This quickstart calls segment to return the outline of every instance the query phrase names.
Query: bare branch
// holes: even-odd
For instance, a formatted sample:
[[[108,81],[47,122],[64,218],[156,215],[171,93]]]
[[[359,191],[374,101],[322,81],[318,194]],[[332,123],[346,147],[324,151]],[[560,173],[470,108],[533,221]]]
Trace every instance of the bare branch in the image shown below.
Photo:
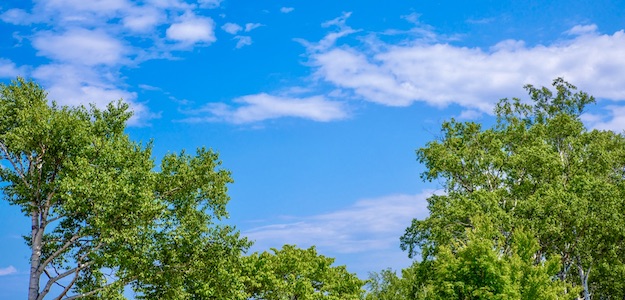
[[[78,266],[68,270],[49,280],[43,290],[39,295],[38,299],[44,299],[45,295],[47,295],[51,288],[53,284],[54,284],[58,281],[74,273],[78,273],[79,271],[84,269],[92,265],[94,263],[92,262],[93,261],[82,264],[80,262]],[[73,284],[73,280],[72,283],[68,285],[69,289]]]
[[[49,279],[52,279],[53,278],[48,271],[49,270],[44,270],[44,272]],[[55,282],[55,284],[65,289],[67,287],[57,282]],[[54,268],[55,271],[57,275],[59,275],[58,271]]]
[[[69,291],[74,284],[78,278],[79,272],[79,270],[76,270],[74,277],[68,285],[67,285],[59,296],[55,298],[55,300],[59,300],[63,298]]]
[[[19,166],[17,165],[18,163],[12,159],[9,153],[8,149],[4,143],[0,142],[0,151],[1,149],[4,154],[5,158],[9,161],[21,179],[24,184],[29,187],[31,187],[31,186],[27,180],[25,175],[24,173],[23,166]]]
[[[126,285],[127,284],[137,279],[137,278],[138,277],[134,276],[133,277],[127,278],[123,280],[118,280],[110,283],[101,287],[82,294],[74,295],[63,299],[66,300],[70,300],[82,298],[90,296],[102,291],[116,284]],[[59,299],[61,298],[56,298]]]
[[[51,255],[39,266],[38,271],[38,272],[42,272],[46,267],[53,259],[57,257],[63,252],[66,250],[78,240],[81,236],[77,234],[76,234],[70,238],[65,244]]]

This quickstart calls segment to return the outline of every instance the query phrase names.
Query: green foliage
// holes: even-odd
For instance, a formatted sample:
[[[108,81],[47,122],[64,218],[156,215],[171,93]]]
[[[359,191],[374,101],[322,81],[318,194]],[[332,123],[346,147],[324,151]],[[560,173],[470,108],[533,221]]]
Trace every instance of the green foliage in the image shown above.
[[[410,282],[408,278],[404,277],[402,278],[398,277],[396,273],[390,269],[385,269],[378,273],[374,272],[370,273],[366,284],[368,289],[368,291],[364,297],[365,300],[405,300],[410,299],[409,284]],[[406,272],[408,269],[403,271]]]
[[[255,299],[278,300],[296,299],[301,300],[341,300],[358,299],[363,292],[361,288],[364,283],[354,274],[348,273],[344,266],[332,267],[334,259],[319,255],[314,247],[307,249],[299,249],[291,245],[286,245],[280,250],[274,249],[270,252],[255,253],[245,258],[245,270],[248,279],[246,286],[249,296]]]
[[[435,260],[432,262],[428,280],[422,283],[419,291],[416,295],[418,299],[568,299],[576,298],[575,294],[566,295],[567,286],[564,282],[553,279],[560,270],[560,258],[555,256],[545,261],[537,255],[539,248],[538,243],[534,236],[523,230],[518,230],[512,235],[508,245],[503,237],[487,223],[480,221],[474,221],[476,228],[467,230],[468,239],[465,243],[457,241],[453,252],[452,247],[442,246]]]
[[[237,271],[241,252],[250,245],[235,230],[217,223],[220,218],[226,217],[227,185],[232,182],[229,172],[223,169],[216,153],[202,148],[195,155],[169,154],[163,160],[158,173],[151,157],[151,146],[132,142],[124,132],[126,122],[131,116],[126,103],[110,103],[104,111],[93,107],[60,107],[53,103],[49,106],[45,91],[35,83],[19,78],[8,85],[0,85],[0,176],[4,198],[18,207],[31,219],[32,229],[26,241],[32,249],[29,291],[29,299],[42,299],[55,293],[55,297],[119,299],[125,287],[130,286],[138,293],[138,298],[193,299],[244,299],[243,283]]]
[[[556,278],[582,288],[584,298],[625,298],[625,289],[613,289],[605,280],[613,282],[625,282],[623,267],[625,260],[625,182],[625,137],[610,131],[587,130],[579,118],[585,107],[595,99],[559,78],[553,82],[555,93],[548,89],[526,86],[532,102],[527,103],[517,99],[502,99],[496,108],[497,124],[487,130],[477,123],[451,121],[443,123],[441,139],[431,142],[417,151],[418,160],[428,168],[422,176],[426,180],[443,180],[446,194],[428,198],[430,216],[423,220],[414,220],[401,239],[402,246],[412,257],[420,250],[426,263],[443,258],[455,265],[462,262],[462,254],[468,251],[487,251],[487,241],[470,241],[476,238],[470,231],[476,228],[475,216],[486,216],[505,243],[491,245],[509,250],[521,245],[510,244],[519,228],[525,228],[537,237],[538,247],[533,253],[536,258],[535,265],[559,257],[561,267]],[[485,264],[501,263],[490,252],[483,252]],[[501,268],[501,274],[493,274],[493,287],[502,287],[500,277],[507,274]]]
[[[546,261],[538,256],[539,246],[535,237],[526,230],[517,230],[507,239],[498,232],[491,221],[480,217],[476,217],[471,220],[475,227],[466,229],[467,241],[456,240],[449,245],[440,246],[435,259],[414,263],[412,267],[402,270],[402,278],[397,277],[394,273],[387,270],[369,280],[370,292],[366,295],[365,300],[408,299],[573,299],[577,297],[571,286],[554,278],[560,270],[560,258],[555,256]]]

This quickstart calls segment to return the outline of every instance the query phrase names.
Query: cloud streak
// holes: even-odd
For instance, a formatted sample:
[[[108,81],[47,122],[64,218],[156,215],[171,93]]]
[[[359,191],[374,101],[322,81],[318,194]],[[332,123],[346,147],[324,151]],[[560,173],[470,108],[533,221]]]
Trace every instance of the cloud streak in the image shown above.
[[[345,119],[348,115],[343,103],[335,101],[331,101],[321,96],[303,97],[293,97],[277,96],[261,93],[262,94],[248,95],[236,99],[233,101],[239,105],[235,107],[222,103],[212,103],[198,110],[187,112],[191,116],[183,121],[190,122],[227,122],[237,124],[242,124],[253,123],[275,118],[291,117],[307,119],[323,122]],[[209,116],[204,116],[207,112]]]
[[[9,275],[16,273],[17,273],[17,269],[11,265],[5,268],[0,268],[0,276],[4,276]]]
[[[338,253],[358,253],[383,251],[391,249],[398,249],[398,240],[413,218],[424,218],[428,214],[426,198],[432,195],[432,191],[427,191],[414,195],[393,195],[372,199],[362,200],[345,209],[317,215],[294,218],[295,221],[271,224],[255,228],[242,233],[256,242],[257,247],[264,248],[272,247],[283,244],[296,244],[300,247],[307,247],[314,245],[325,250]]]

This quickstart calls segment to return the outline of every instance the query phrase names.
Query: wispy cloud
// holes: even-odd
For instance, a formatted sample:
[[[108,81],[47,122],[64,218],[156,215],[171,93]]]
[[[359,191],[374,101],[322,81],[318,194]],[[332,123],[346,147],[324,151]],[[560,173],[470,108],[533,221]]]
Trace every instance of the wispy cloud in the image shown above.
[[[357,32],[359,32],[346,25],[347,19],[351,16],[351,12],[346,12],[341,16],[329,21],[322,23],[321,26],[325,28],[336,28],[336,29],[327,34],[324,38],[317,43],[311,43],[304,41],[300,39],[295,39],[307,47],[308,51],[312,53],[319,52],[323,52],[327,50],[336,46],[336,43],[339,38],[344,37]]]
[[[286,13],[284,14],[292,12],[295,9],[292,7],[281,7],[280,10],[281,13]]]
[[[237,41],[236,46],[237,49],[247,46],[252,45],[253,41],[251,36],[245,35],[236,35],[240,32],[249,32],[259,27],[263,26],[263,24],[257,23],[246,23],[244,27],[235,23],[226,23],[220,27],[221,29],[230,34],[235,35],[232,39]]]
[[[610,130],[621,133],[625,130],[625,106],[609,105],[604,107],[604,114],[592,113],[586,113],[581,116],[582,120],[591,128],[601,130]]]
[[[211,43],[216,41],[214,33],[214,23],[212,19],[207,17],[199,17],[191,13],[187,13],[181,17],[179,21],[170,25],[166,32],[167,38],[180,42],[184,46],[191,46],[197,43]]]
[[[245,32],[249,32],[259,27],[263,26],[263,24],[259,23],[246,23],[245,26]]]
[[[90,66],[99,65],[116,65],[122,63],[126,53],[128,51],[125,47],[119,40],[112,37],[103,31],[83,29],[71,29],[62,33],[46,31],[37,33],[33,41],[33,45],[38,51],[38,55],[47,57],[53,60],[65,63],[86,65]]]
[[[13,77],[17,75],[35,78],[49,91],[49,96],[62,104],[74,105],[92,102],[100,106],[123,97],[135,111],[134,124],[140,124],[157,115],[149,111],[148,107],[125,85],[120,70],[125,67],[133,67],[149,59],[175,57],[175,53],[209,45],[215,41],[215,23],[211,18],[202,15],[202,8],[217,8],[221,1],[215,0],[204,0],[194,3],[178,0],[136,2],[124,0],[98,0],[92,1],[71,0],[35,1],[30,8],[0,10],[0,21],[19,26],[14,35],[30,40],[38,55],[48,61],[32,66],[20,66],[0,56],[0,77]],[[142,41],[140,47],[134,43],[138,40]],[[21,41],[16,47],[25,47]]]
[[[165,22],[166,16],[164,12],[154,7],[146,6],[140,7],[134,7],[128,10],[127,14],[122,18],[122,23],[124,27],[128,29],[132,32],[141,33],[148,33],[151,31],[153,31],[158,24]]]
[[[335,101],[331,101],[321,96],[303,97],[276,96],[263,93],[260,94],[250,95],[241,97],[234,100],[237,106],[231,106],[224,103],[212,103],[200,109],[188,112],[187,113],[191,116],[184,121],[189,122],[227,122],[237,124],[242,124],[258,122],[270,119],[289,117],[301,118],[324,122],[342,119],[347,117],[347,113],[343,103]]]
[[[206,8],[211,8],[211,9],[219,7],[221,3],[224,0],[198,0],[198,4],[199,3],[201,7]]]
[[[494,17],[490,17],[486,18],[470,18],[465,21],[469,24],[478,24],[480,25],[489,24],[495,21],[497,19]]]
[[[9,275],[16,273],[17,273],[17,269],[11,265],[5,268],[0,268],[0,276],[4,276]]]
[[[0,14],[0,19],[4,22],[16,25],[27,25],[32,23],[32,15],[31,15],[24,10],[22,9],[13,8],[15,9],[10,9]]]
[[[475,117],[479,113],[491,113],[495,102],[504,97],[521,97],[526,94],[522,87],[528,83],[548,86],[554,78],[561,77],[599,98],[625,101],[625,56],[621,54],[625,46],[625,34],[622,30],[611,34],[598,34],[596,25],[577,25],[563,34],[562,39],[549,44],[529,46],[522,40],[504,40],[487,49],[456,46],[447,42],[434,33],[434,29],[420,23],[416,13],[403,17],[425,33],[397,44],[388,44],[374,38],[362,39],[363,43],[353,43],[358,32],[346,24],[350,14],[346,13],[340,17],[322,24],[323,27],[336,28],[316,43],[301,41],[308,49],[309,65],[313,67],[314,78],[346,91],[363,100],[387,106],[408,106],[416,102],[423,102],[436,107],[444,107],[454,103],[470,112],[462,117]],[[349,36],[349,42],[340,43]]]
[[[433,194],[431,190],[415,195],[393,195],[372,199],[362,200],[345,209],[312,216],[290,217],[290,221],[279,222],[251,229],[244,232],[249,238],[256,241],[256,248],[265,248],[274,247],[284,244],[296,244],[301,247],[307,247],[314,245],[324,250],[339,253],[360,253],[369,252],[373,253],[399,248],[399,238],[410,224],[412,218],[424,218],[428,214],[426,198]]]
[[[221,29],[230,34],[236,34],[242,30],[243,30],[243,27],[235,23],[225,23],[225,24],[221,26]]]
[[[234,38],[237,42],[235,47],[238,49],[238,48],[242,48],[242,47],[251,45],[253,42],[252,43],[252,38],[249,36],[242,36],[238,35],[233,38],[233,40]]]
[[[18,68],[15,63],[12,62],[12,61],[0,58],[0,78],[10,78],[15,77],[21,75],[26,72],[25,71],[25,70]]]

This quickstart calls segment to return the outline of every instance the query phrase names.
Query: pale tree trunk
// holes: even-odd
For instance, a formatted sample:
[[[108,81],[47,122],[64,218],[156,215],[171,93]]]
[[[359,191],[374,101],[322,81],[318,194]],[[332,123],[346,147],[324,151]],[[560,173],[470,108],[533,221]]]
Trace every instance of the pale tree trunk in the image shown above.
[[[577,256],[578,264],[578,270],[581,282],[583,289],[583,299],[586,300],[591,300],[591,294],[589,290],[588,281],[589,274],[591,270],[591,266],[589,266],[587,271],[584,271],[584,269],[581,263],[581,259]]]
[[[39,284],[41,275],[39,269],[42,247],[43,230],[40,228],[39,219],[39,214],[37,209],[33,209],[31,213],[32,228],[31,235],[31,247],[32,251],[30,261],[30,274],[29,283],[28,300],[37,300],[39,296]]]

